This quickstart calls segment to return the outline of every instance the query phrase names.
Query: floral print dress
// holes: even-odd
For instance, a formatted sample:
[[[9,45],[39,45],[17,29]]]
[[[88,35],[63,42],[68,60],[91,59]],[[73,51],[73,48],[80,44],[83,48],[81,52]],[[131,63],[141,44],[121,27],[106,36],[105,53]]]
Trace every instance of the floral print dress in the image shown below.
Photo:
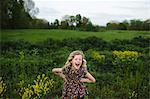
[[[76,97],[80,97],[80,98],[84,96],[85,96],[86,92],[87,91],[85,86],[84,86],[82,82],[80,82],[80,79],[85,76],[87,72],[86,68],[80,67],[80,69],[75,71],[75,69],[74,71],[71,67],[67,67],[63,69],[63,74],[65,75],[66,81],[65,81],[63,90],[62,95],[64,97],[73,97],[71,98]]]

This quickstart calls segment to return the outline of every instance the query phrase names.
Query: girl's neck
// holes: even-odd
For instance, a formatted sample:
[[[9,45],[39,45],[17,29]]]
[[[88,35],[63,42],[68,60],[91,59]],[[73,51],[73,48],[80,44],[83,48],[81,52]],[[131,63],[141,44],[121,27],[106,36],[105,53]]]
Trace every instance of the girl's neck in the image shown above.
[[[71,68],[71,69],[75,71],[79,71],[82,67],[78,68],[80,69],[75,69],[72,65]]]

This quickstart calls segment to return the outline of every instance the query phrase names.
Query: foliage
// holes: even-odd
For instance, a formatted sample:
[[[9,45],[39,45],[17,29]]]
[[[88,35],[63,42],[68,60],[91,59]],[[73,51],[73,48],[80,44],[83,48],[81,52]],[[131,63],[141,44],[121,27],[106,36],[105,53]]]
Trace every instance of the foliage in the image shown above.
[[[89,99],[110,98],[126,98],[149,98],[149,93],[148,91],[150,87],[149,84],[149,50],[149,46],[148,44],[149,38],[139,37],[134,38],[130,40],[115,40],[110,42],[100,39],[96,37],[89,37],[87,38],[73,38],[61,40],[52,39],[48,39],[42,42],[34,43],[27,42],[22,40],[18,41],[17,40],[11,41],[1,41],[1,52],[0,63],[1,67],[0,72],[0,77],[3,77],[3,84],[8,85],[5,88],[6,91],[3,94],[2,98],[20,98],[25,96],[33,98],[40,98],[44,99],[48,97],[56,99],[60,98],[63,86],[63,80],[55,75],[51,72],[52,68],[57,67],[62,67],[65,63],[69,54],[74,50],[83,50],[85,54],[87,62],[88,70],[96,79],[96,84],[86,84],[88,88],[89,92]],[[35,80],[36,76],[38,78]]]
[[[135,51],[122,51],[124,52],[120,51],[113,51],[113,55],[118,58],[120,59],[124,59],[124,58],[133,60],[136,59],[137,59],[137,57],[141,54]]]
[[[135,51],[114,51],[112,52],[114,57],[114,61],[112,62],[114,66],[115,64],[117,72],[118,73],[125,73],[123,75],[127,76],[128,77],[127,75],[131,75],[129,74],[135,71],[133,70],[136,70],[135,63],[136,65],[137,59],[140,55],[141,54]]]
[[[52,79],[50,80],[47,76],[46,78],[45,74],[41,74],[43,75],[38,75],[36,80],[34,80],[34,84],[32,85],[28,84],[28,86],[26,87],[24,87],[24,82],[25,84],[24,80],[20,81],[18,84],[19,88],[20,86],[19,94],[22,98],[23,99],[28,99],[33,98],[35,99],[44,97],[43,98],[47,95],[46,94],[50,92],[53,86],[54,81]]]
[[[126,20],[122,22],[114,22],[116,21],[109,22],[107,23],[107,27],[105,28],[112,30],[144,30],[149,31],[150,29],[149,24],[150,26],[150,19],[144,20],[144,21],[137,19],[133,19],[129,21]]]
[[[100,62],[105,60],[105,55],[101,55],[99,52],[93,51],[93,54],[92,52],[93,55],[92,54],[93,58],[95,61],[100,61]]]
[[[63,16],[62,20],[60,20],[60,23],[58,19],[54,19],[56,20],[53,22],[51,22],[50,27],[50,29],[69,29],[74,30],[87,31],[91,31],[98,32],[100,28],[99,27],[98,25],[93,25],[89,18],[88,18],[84,16],[80,16],[82,15],[78,14],[74,16],[67,15]]]
[[[6,85],[3,81],[2,77],[0,77],[0,97],[4,97],[3,96],[6,91],[7,86]]]
[[[35,8],[35,4],[33,0],[3,0],[0,2],[1,4],[1,10],[0,8],[1,16],[0,20],[1,24],[1,28],[4,29],[23,29],[28,28],[26,29],[31,28],[49,28],[49,22],[43,19],[39,19],[35,18],[35,16],[39,11],[39,10],[36,6]]]

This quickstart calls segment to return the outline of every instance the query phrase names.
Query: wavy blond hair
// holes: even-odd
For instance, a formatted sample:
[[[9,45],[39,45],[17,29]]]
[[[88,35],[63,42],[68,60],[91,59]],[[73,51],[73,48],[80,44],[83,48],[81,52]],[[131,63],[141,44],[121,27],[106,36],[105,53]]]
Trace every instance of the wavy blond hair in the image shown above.
[[[85,56],[82,51],[78,50],[71,52],[63,68],[64,68],[68,67],[72,65],[71,62],[75,55],[81,55],[82,57],[82,63],[81,67],[87,68],[86,62],[87,63],[85,59]]]

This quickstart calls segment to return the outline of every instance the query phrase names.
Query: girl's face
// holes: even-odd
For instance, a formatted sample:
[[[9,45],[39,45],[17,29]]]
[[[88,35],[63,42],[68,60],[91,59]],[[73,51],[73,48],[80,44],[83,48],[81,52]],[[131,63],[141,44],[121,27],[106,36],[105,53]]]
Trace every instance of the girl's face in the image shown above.
[[[83,61],[82,56],[83,55],[75,55],[71,62],[73,67],[78,70],[81,66],[82,64],[82,59]]]

